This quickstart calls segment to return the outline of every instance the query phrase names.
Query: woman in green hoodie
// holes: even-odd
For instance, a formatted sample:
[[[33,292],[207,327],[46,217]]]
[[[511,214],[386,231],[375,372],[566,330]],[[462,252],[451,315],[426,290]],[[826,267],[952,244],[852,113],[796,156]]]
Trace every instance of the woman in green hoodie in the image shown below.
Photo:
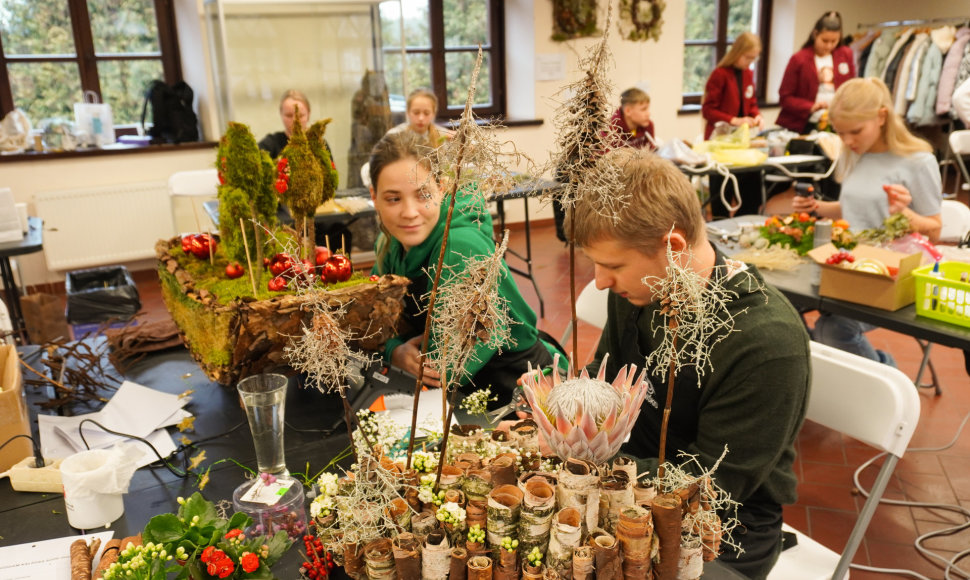
[[[443,237],[447,203],[428,157],[434,152],[408,131],[386,135],[373,149],[370,160],[371,195],[380,220],[382,233],[376,243],[377,260],[372,272],[378,274],[397,274],[411,279],[402,317],[401,333],[385,344],[384,360],[413,375],[418,373],[427,302],[426,294],[430,291]],[[504,262],[497,291],[504,300],[512,324],[510,329],[511,341],[497,350],[478,343],[466,367],[468,379],[463,379],[462,386],[470,384],[477,388],[488,388],[499,397],[492,407],[510,402],[518,378],[528,370],[528,364],[550,366],[555,348],[539,339],[535,313],[522,297]],[[448,250],[444,258],[442,281],[458,273],[467,258],[487,256],[495,251],[491,216],[480,196],[458,193],[449,233]],[[439,375],[425,368],[424,381],[427,386],[440,387]]]

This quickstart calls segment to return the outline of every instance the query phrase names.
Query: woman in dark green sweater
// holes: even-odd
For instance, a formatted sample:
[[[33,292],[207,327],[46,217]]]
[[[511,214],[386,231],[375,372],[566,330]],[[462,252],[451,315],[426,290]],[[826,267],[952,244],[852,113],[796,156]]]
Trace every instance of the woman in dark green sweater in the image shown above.
[[[397,274],[411,279],[402,319],[401,333],[385,343],[384,360],[413,375],[417,375],[427,302],[426,294],[430,291],[443,237],[447,203],[429,160],[434,151],[406,131],[387,135],[374,147],[370,160],[371,195],[380,220],[382,233],[376,243],[377,260],[372,272],[379,274]],[[511,341],[497,350],[479,342],[466,366],[467,377],[461,385],[488,388],[500,398],[492,406],[509,403],[517,379],[528,370],[528,364],[548,366],[556,349],[539,339],[534,312],[522,297],[504,262],[498,290],[509,313]],[[459,273],[467,258],[487,256],[495,251],[491,216],[480,196],[459,191],[453,215],[441,281]],[[423,379],[428,386],[440,387],[439,375],[426,368]],[[428,351],[434,350],[433,337]]]

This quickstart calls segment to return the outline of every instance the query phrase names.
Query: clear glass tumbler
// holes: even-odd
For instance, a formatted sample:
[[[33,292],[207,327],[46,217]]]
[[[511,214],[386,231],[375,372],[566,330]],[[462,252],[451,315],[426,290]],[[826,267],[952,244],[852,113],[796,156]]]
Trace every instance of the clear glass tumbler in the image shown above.
[[[285,463],[284,434],[284,417],[287,386],[287,378],[280,374],[259,374],[245,378],[236,385],[247,415],[255,446],[258,470],[272,475],[288,474]]]

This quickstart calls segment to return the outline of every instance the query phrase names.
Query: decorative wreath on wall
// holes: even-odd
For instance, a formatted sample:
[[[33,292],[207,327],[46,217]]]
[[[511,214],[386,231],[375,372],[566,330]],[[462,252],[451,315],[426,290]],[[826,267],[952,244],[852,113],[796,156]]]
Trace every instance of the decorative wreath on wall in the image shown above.
[[[552,39],[556,41],[563,41],[581,37],[597,36],[601,33],[597,29],[597,5],[596,0],[552,0],[553,8],[553,30]]]
[[[665,0],[620,0],[620,12],[618,22],[618,27],[623,38],[636,41],[659,40],[663,23],[662,14],[666,6]]]

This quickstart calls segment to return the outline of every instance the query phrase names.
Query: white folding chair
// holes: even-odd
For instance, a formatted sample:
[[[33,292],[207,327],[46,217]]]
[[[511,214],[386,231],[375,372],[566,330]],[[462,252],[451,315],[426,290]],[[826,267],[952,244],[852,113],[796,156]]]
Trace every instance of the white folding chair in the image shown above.
[[[596,289],[595,280],[591,280],[583,289],[577,298],[576,305],[577,319],[601,329],[605,326],[607,318],[607,300],[609,291]],[[570,320],[559,342],[564,347],[569,337],[574,330]]]
[[[960,201],[945,199],[942,203],[941,211],[942,223],[940,238],[941,242],[957,243],[963,240],[970,230],[970,207]]]
[[[917,425],[920,413],[920,398],[907,376],[899,370],[877,362],[812,341],[812,382],[807,411],[808,419],[859,440],[887,453],[886,459],[875,480],[841,555],[835,553],[797,531],[798,541],[796,546],[782,552],[778,562],[768,576],[769,580],[790,580],[831,578],[840,580],[847,577],[848,568],[860,544],[897,463],[905,451]]]
[[[195,198],[213,198],[217,196],[218,176],[217,168],[210,169],[175,172],[169,177],[169,193],[172,198],[184,197]],[[205,231],[213,229],[204,227],[199,220],[197,203],[195,199],[191,199],[193,214],[196,224],[196,230]],[[174,203],[173,205],[173,218],[178,224]],[[218,229],[218,223],[214,227]]]
[[[970,130],[958,130],[950,132],[948,140],[949,140],[950,150],[954,157],[954,161],[959,170],[959,174],[956,187],[953,194],[945,195],[947,197],[954,197],[960,190],[960,186],[962,182],[964,188],[970,187],[970,174],[963,157],[970,155]]]

